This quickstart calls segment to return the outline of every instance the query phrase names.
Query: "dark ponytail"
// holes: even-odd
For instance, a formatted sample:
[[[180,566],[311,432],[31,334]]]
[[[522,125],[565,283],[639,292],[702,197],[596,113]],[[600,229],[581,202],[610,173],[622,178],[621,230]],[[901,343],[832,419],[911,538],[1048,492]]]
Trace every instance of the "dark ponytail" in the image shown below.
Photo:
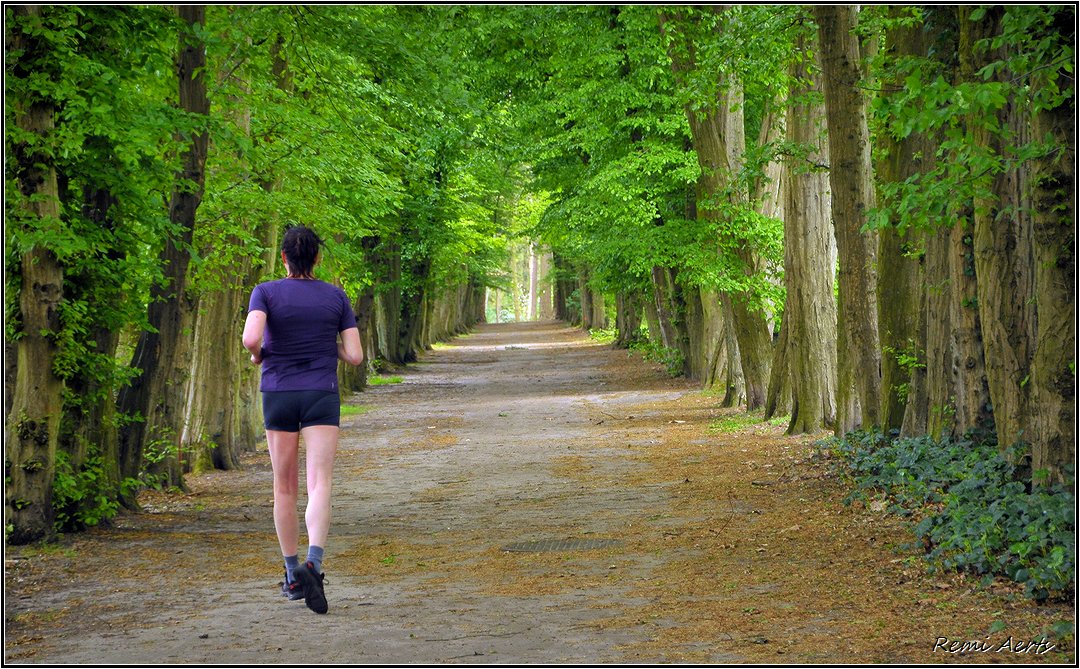
[[[290,225],[286,230],[282,244],[282,251],[286,254],[290,275],[313,279],[313,269],[321,246],[323,242],[314,231],[302,225]]]

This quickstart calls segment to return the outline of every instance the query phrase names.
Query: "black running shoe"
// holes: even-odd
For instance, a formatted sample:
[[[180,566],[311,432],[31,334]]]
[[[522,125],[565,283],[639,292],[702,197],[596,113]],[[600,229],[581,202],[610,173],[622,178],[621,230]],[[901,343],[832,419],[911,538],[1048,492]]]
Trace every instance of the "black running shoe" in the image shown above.
[[[287,571],[286,573],[285,579],[280,583],[282,595],[291,601],[303,599],[304,595],[302,586],[300,585],[298,581],[288,582]]]
[[[328,610],[328,604],[324,592],[324,574],[316,572],[313,564],[309,561],[294,570],[294,575],[302,590],[305,603],[311,610],[318,614],[325,614]]]

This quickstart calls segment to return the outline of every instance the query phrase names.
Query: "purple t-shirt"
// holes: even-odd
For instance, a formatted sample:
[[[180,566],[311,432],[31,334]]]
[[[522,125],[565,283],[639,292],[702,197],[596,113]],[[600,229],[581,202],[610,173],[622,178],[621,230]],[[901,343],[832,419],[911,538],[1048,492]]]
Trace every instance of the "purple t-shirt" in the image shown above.
[[[337,371],[338,364],[337,333],[356,326],[355,314],[347,297],[342,289],[319,280],[281,279],[256,285],[250,298],[249,311],[263,311],[267,316],[263,345],[263,359],[260,389],[264,392],[310,390],[338,391]]]

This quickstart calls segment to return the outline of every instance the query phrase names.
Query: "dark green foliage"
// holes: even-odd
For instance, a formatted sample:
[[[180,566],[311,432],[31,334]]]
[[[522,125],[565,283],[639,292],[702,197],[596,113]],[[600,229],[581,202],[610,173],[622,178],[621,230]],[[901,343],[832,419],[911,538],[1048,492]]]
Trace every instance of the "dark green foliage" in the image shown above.
[[[1070,486],[1029,489],[1014,477],[1015,468],[998,450],[995,444],[967,441],[935,441],[928,437],[887,439],[879,432],[860,432],[818,443],[839,457],[854,487],[845,502],[883,493],[889,501],[889,511],[909,518],[926,551],[926,557],[932,568],[963,570],[986,576],[1003,575],[1025,585],[1027,594],[1038,600],[1067,595],[1074,591],[1075,541],[1075,494]]]

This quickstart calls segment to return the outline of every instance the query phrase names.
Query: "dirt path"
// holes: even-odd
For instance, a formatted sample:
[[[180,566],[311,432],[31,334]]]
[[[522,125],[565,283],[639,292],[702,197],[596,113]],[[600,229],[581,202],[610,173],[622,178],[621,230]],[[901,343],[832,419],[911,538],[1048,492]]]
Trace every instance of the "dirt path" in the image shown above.
[[[1033,606],[1005,585],[981,591],[958,577],[929,579],[917,559],[894,548],[909,539],[896,523],[865,509],[848,507],[806,438],[786,438],[781,427],[741,417],[686,381],[668,379],[657,366],[591,342],[576,330],[552,323],[488,326],[430,353],[404,374],[404,383],[374,387],[351,400],[367,412],[345,419],[335,482],[334,520],[326,558],[330,614],[320,617],[279,596],[280,562],[272,527],[269,464],[265,451],[249,456],[242,471],[190,477],[190,495],[146,495],[148,513],[120,518],[113,527],[66,538],[57,546],[8,549],[5,562],[5,662],[33,663],[504,664],[667,662],[752,663],[1072,662],[1072,641],[1040,654],[999,649],[1008,638],[1030,640],[1061,620],[1073,620],[1071,606]],[[992,651],[949,654],[941,641],[980,641]]]

